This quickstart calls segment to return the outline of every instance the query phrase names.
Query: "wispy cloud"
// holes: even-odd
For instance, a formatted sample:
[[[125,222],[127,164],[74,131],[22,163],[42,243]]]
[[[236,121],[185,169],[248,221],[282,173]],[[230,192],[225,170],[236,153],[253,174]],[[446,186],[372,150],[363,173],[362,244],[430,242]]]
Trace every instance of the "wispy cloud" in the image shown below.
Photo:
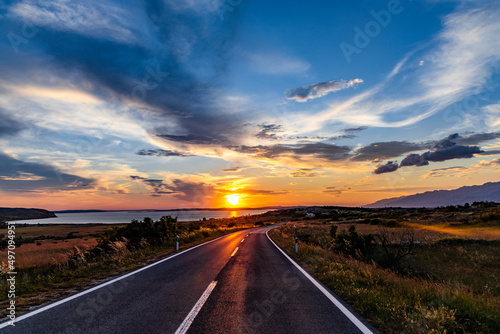
[[[306,102],[309,100],[316,99],[334,92],[353,87],[360,83],[364,81],[361,79],[353,79],[355,80],[344,81],[346,80],[334,81],[330,81],[318,83],[306,86],[299,87],[287,90],[285,94],[286,99],[291,100],[298,102]]]
[[[444,18],[444,28],[432,42],[411,52],[397,64],[382,82],[370,89],[342,102],[335,102],[327,109],[310,117],[307,126],[303,127],[307,131],[321,129],[326,122],[333,119],[347,124],[386,127],[401,127],[415,124],[431,116],[456,102],[481,91],[490,75],[493,67],[500,59],[500,42],[497,37],[500,33],[500,5],[490,3],[488,7],[472,9],[461,7]],[[424,58],[424,66],[416,66]]]

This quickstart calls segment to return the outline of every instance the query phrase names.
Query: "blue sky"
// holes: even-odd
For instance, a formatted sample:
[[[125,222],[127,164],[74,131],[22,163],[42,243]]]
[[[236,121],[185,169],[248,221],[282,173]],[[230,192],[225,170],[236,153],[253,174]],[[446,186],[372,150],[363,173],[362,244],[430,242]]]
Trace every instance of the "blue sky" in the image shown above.
[[[228,206],[227,195],[238,195],[242,206],[317,204],[362,205],[383,198],[498,180],[500,125],[499,61],[500,57],[500,6],[497,1],[328,1],[300,2],[244,0],[152,1],[4,1],[0,6],[0,146],[0,194],[5,206],[37,206],[52,209],[87,208],[144,208],[215,207]]]

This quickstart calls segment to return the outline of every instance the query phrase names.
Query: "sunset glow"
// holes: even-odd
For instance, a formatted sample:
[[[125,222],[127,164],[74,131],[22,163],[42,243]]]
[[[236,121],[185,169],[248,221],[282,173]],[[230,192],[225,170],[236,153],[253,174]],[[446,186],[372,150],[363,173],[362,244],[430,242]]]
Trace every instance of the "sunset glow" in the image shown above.
[[[231,194],[233,195],[228,195],[226,198],[228,203],[233,206],[234,206],[238,205],[240,200],[240,196],[236,194]]]
[[[5,37],[0,42],[0,194],[3,207],[39,207],[51,210],[80,209],[158,209],[325,205],[359,206],[387,198],[500,181],[500,42],[500,4],[496,1],[406,1],[374,2],[367,1],[295,2],[254,0],[227,7],[227,1],[163,1],[158,8],[139,3],[65,1],[8,2],[0,6],[0,16]]]

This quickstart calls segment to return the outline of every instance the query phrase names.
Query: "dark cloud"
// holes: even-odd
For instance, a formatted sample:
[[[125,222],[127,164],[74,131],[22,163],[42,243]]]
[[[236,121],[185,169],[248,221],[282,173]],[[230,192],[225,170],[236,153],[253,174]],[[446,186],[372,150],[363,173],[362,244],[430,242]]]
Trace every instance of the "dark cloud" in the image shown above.
[[[14,119],[4,111],[5,110],[0,109],[0,138],[5,137],[16,135],[19,132],[25,128],[24,124],[23,124],[18,121]]]
[[[251,195],[280,195],[289,193],[289,191],[274,191],[268,190],[250,189],[245,189],[240,192]]]
[[[461,137],[459,134],[455,133],[441,140],[428,143],[431,149],[421,154],[413,153],[406,156],[401,163],[399,167],[411,166],[415,166],[417,167],[429,165],[429,162],[441,162],[449,160],[457,159],[472,158],[476,154],[486,153],[481,150],[479,146],[469,146],[458,144],[456,142],[465,143],[463,142],[475,143],[494,138],[497,134],[481,134],[465,137]],[[383,165],[379,166],[375,172],[376,174],[380,174],[379,171],[383,173],[395,171],[397,168],[393,163],[391,166]]]
[[[498,139],[500,139],[500,133],[481,133],[477,134],[472,134],[464,137],[460,136],[456,136],[454,141],[458,144],[463,145],[477,145],[482,143],[483,142]]]
[[[254,155],[260,157],[271,159],[286,155],[291,155],[300,161],[301,156],[312,155],[315,157],[332,161],[338,160],[342,160],[347,158],[351,148],[347,146],[339,146],[331,144],[321,143],[311,143],[309,144],[293,144],[291,145],[279,144],[267,146],[259,145],[261,146],[249,146],[231,147],[235,150],[239,152]]]
[[[131,180],[140,182],[148,186],[152,192],[151,196],[158,197],[164,194],[175,194],[176,192],[169,189],[169,186],[162,181],[164,180],[155,179],[151,179],[133,175],[129,177]]]
[[[180,179],[176,179],[167,187],[172,191],[177,193],[173,196],[180,200],[190,202],[204,202],[208,196],[209,197],[214,196],[216,192],[214,186],[201,182],[193,182],[185,181]]]
[[[341,195],[343,191],[337,187],[325,187],[325,190],[321,191],[324,193],[331,195],[337,195],[335,196]]]
[[[379,165],[373,173],[376,174],[380,174],[392,172],[396,171],[399,167],[397,162],[393,161],[390,161],[385,164],[383,164]]]
[[[359,126],[361,127],[351,128],[347,128],[342,130],[343,132],[348,133],[355,133],[363,131],[369,128],[368,126]]]
[[[388,159],[395,158],[403,154],[413,151],[420,150],[424,148],[423,144],[412,143],[404,141],[392,141],[388,142],[379,142],[373,143],[356,150],[354,153],[355,154],[352,158],[353,161],[375,161]]]
[[[71,174],[65,173],[53,166],[41,163],[25,162],[9,156],[0,152],[0,188],[4,191],[34,191],[57,190],[71,190],[92,189],[96,184],[96,180],[82,177]]]
[[[421,155],[422,159],[429,161],[438,162],[455,159],[470,158],[474,157],[474,154],[484,152],[477,146],[464,146],[454,144],[456,145],[445,148],[438,149],[434,151],[430,151],[426,152]]]
[[[429,162],[423,158],[420,154],[409,154],[407,157],[402,160],[400,165],[401,167],[406,166],[422,166],[429,165]]]
[[[454,167],[450,167],[434,169],[433,168],[432,172],[444,171],[453,170],[464,170],[468,168],[461,166],[456,166]]]
[[[476,155],[489,156],[496,155],[500,155],[500,150],[490,150],[488,151],[484,151],[477,153],[476,154]]]
[[[225,139],[217,138],[201,135],[190,135],[180,136],[176,135],[160,134],[158,137],[171,141],[182,143],[190,144],[211,145],[222,144],[226,142]]]
[[[238,172],[242,170],[242,167],[232,167],[234,168],[229,168],[221,170],[224,172]]]
[[[299,87],[287,90],[285,94],[286,99],[290,100],[294,100],[298,102],[305,102],[311,99],[315,99],[326,95],[333,92],[352,87],[359,83],[364,81],[360,79],[356,79],[348,81],[343,80],[339,81],[331,81],[318,83],[306,86]]]
[[[158,149],[143,149],[135,153],[138,155],[145,156],[152,156],[173,157],[191,157],[196,156],[191,154],[187,154],[180,152],[168,150]]]
[[[166,184],[163,180],[155,179],[151,179],[138,176],[129,176],[132,180],[140,182],[148,186],[152,192],[151,196],[158,197],[165,194],[172,195],[179,200],[196,203],[204,202],[206,198],[215,194],[215,188],[211,185],[206,184],[202,182],[193,182],[177,179],[172,180],[171,183]]]
[[[256,135],[257,138],[261,139],[276,140],[281,138],[275,134],[277,133],[275,132],[283,132],[282,127],[281,125],[273,124],[262,124],[258,125],[261,130]]]
[[[296,178],[309,178],[316,177],[320,176],[317,172],[312,169],[302,168],[304,169],[299,169],[290,173],[290,176]]]
[[[193,10],[178,10],[172,7],[174,3],[158,0],[140,3],[110,1],[105,4],[111,13],[100,13],[105,18],[99,24],[109,26],[113,35],[106,30],[100,33],[76,14],[71,24],[58,22],[36,27],[36,38],[29,39],[29,43],[21,43],[16,51],[5,38],[0,44],[0,48],[4,49],[0,70],[4,78],[14,78],[17,84],[28,82],[35,84],[45,84],[53,78],[44,78],[41,68],[60,80],[107,99],[113,98],[136,101],[147,107],[149,113],[152,109],[156,117],[165,118],[165,123],[157,122],[157,129],[148,129],[154,133],[165,134],[165,139],[181,141],[181,136],[164,130],[164,124],[176,124],[188,136],[195,136],[205,143],[227,142],[229,137],[238,131],[241,123],[236,115],[227,112],[232,108],[221,97],[221,79],[226,70],[235,31],[234,27],[240,6],[225,13],[222,21],[216,11],[197,11],[198,4],[192,3]],[[16,33],[21,37],[25,20],[12,11],[2,23],[3,30]],[[62,5],[68,12],[54,17],[56,21],[63,20],[62,16],[87,10],[93,4],[71,1]],[[112,16],[118,12],[133,15],[136,19],[117,27],[113,26],[117,17]],[[32,5],[44,11],[47,2]],[[92,81],[92,88],[84,84]]]

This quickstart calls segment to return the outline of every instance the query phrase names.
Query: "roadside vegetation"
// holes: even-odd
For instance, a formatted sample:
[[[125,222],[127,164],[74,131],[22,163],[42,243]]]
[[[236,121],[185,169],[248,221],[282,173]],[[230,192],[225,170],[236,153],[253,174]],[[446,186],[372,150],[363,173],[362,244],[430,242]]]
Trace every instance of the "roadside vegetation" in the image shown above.
[[[276,229],[270,235],[284,250],[297,260],[311,273],[351,305],[384,333],[500,333],[500,215],[500,206],[492,203],[476,203],[472,205],[447,207],[435,209],[393,209],[379,210],[324,208],[318,210],[314,218],[298,219]],[[299,252],[295,254],[294,239],[295,232],[299,241]]]
[[[177,234],[181,250],[212,239],[243,229],[267,225],[278,221],[282,218],[270,213],[253,216],[191,222],[177,222],[176,218],[166,216],[157,221],[146,217],[141,221],[133,220],[130,224],[116,225],[51,225],[35,226],[16,224],[16,269],[18,273],[16,277],[16,307],[19,312],[77,291],[89,286],[98,284],[115,276],[140,267],[165,257],[175,252]],[[6,245],[7,229],[0,229],[0,319],[6,315],[7,299],[7,286],[5,276],[8,271]]]

